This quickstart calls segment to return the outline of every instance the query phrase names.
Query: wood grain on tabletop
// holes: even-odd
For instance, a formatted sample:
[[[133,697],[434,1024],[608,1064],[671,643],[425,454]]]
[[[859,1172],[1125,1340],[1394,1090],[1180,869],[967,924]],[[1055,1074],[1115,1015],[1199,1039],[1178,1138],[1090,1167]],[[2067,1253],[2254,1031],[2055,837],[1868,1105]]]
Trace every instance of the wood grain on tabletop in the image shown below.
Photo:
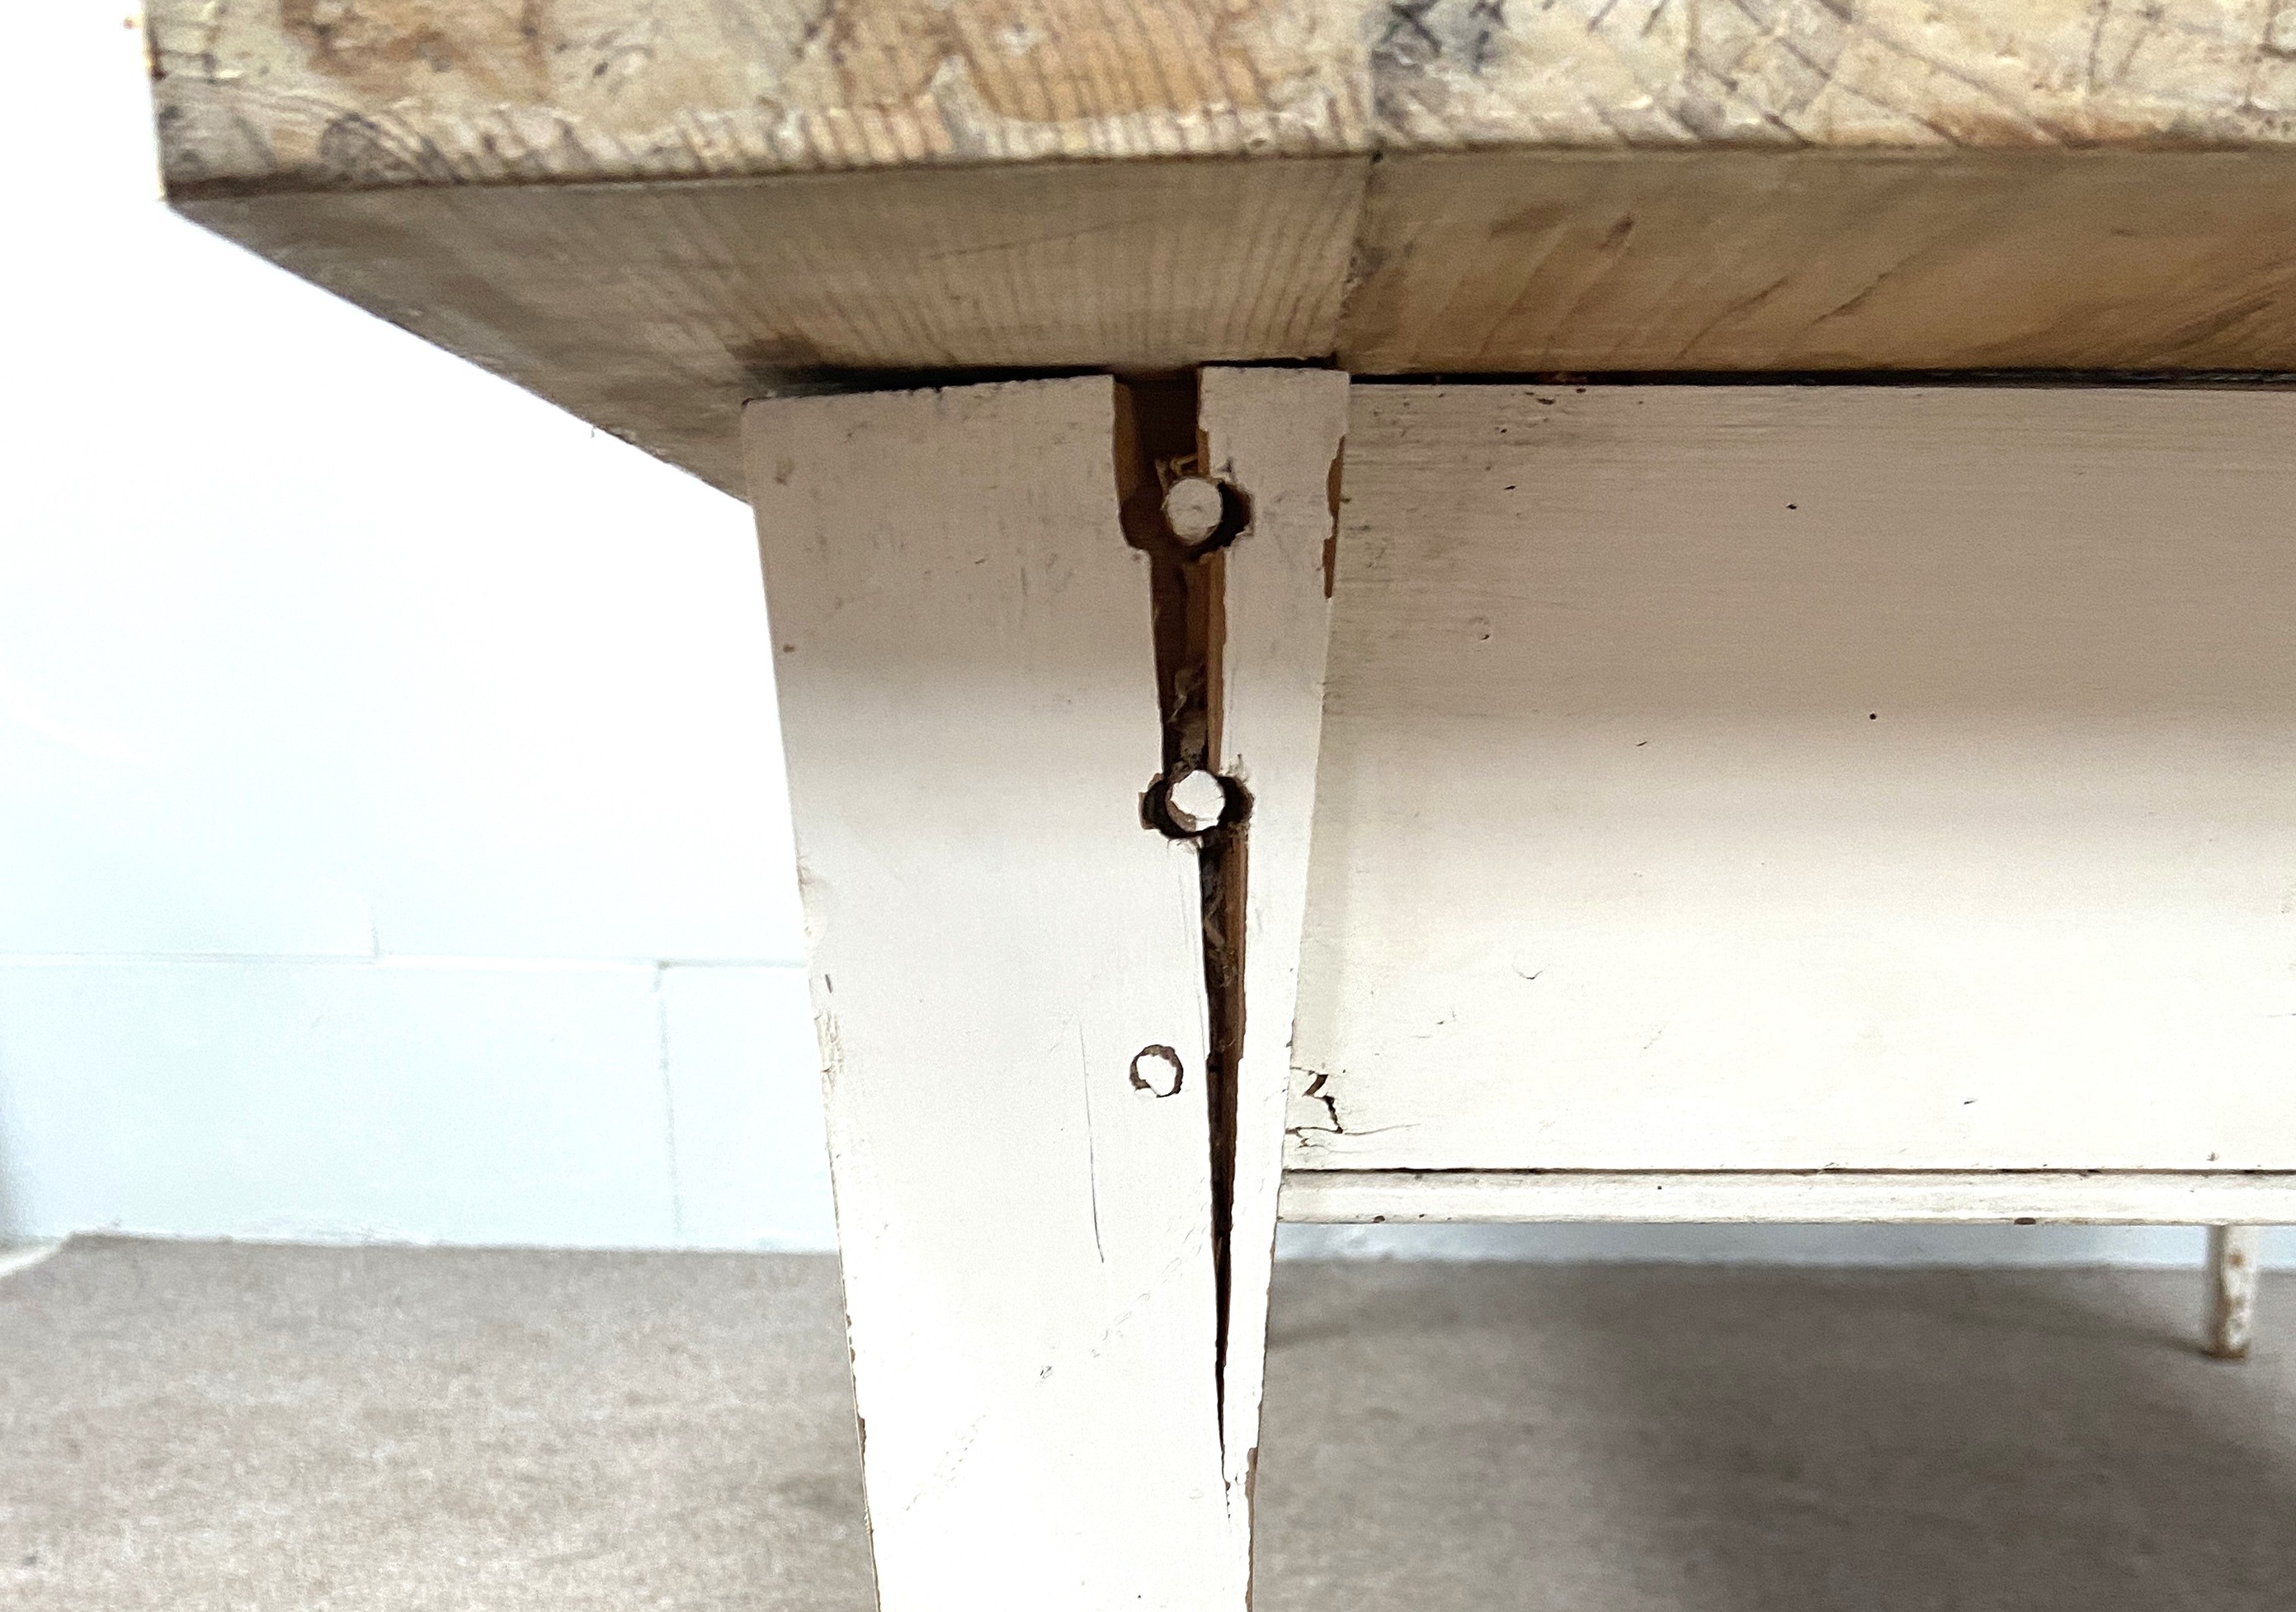
[[[1579,149],[2251,147],[2296,137],[2296,9],[2283,0],[1586,0],[1544,5],[1494,0],[672,0],[645,7],[609,0],[165,0],[150,12],[168,181],[184,192],[717,178],[959,162],[1414,152],[1488,147]]]

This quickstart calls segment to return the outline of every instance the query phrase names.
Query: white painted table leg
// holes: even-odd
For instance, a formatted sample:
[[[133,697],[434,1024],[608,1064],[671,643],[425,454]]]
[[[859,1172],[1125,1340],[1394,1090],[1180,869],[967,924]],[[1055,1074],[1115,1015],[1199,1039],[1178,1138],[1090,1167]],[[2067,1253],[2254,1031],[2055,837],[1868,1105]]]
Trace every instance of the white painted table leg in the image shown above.
[[[2260,1276],[2262,1228],[2250,1225],[2218,1225],[2209,1228],[2208,1262],[2208,1352],[2221,1358],[2237,1360],[2248,1356],[2252,1340]]]
[[[1218,766],[1251,791],[1241,986],[1246,1008],[1236,1079],[1228,1338],[1224,1362],[1223,1447],[1240,1573],[1250,1582],[1250,1505],[1258,1458],[1268,1292],[1271,1283],[1324,686],[1341,445],[1348,402],[1348,377],[1337,372],[1214,368],[1202,372],[1199,418],[1207,469],[1251,496],[1251,527],[1225,553]]]
[[[1290,550],[1302,500],[1273,483],[1242,488],[1283,541],[1248,529],[1188,586],[1226,572],[1226,615],[1250,627],[1199,706],[1236,741],[1200,757],[1246,775],[1251,817],[1205,841],[1205,862],[1244,893],[1245,989],[1269,990],[1268,1024],[1247,1031],[1222,979],[1197,843],[1151,830],[1143,795],[1174,763],[1152,619],[1152,573],[1181,563],[1129,544],[1119,490],[1169,467],[1144,454],[1128,397],[1106,377],[762,402],[746,411],[744,443],[766,570],[826,1092],[868,1502],[882,1606],[893,1612],[979,1608],[1242,1612],[1249,1589],[1249,1493],[1283,1079],[1320,698],[1325,487],[1345,410],[1336,375],[1284,394],[1324,443],[1312,465],[1316,566],[1259,565]],[[1231,471],[1201,464],[1202,417],[1177,457],[1237,480],[1300,464],[1301,422],[1235,437]],[[1285,585],[1316,601],[1287,618],[1260,595]]]

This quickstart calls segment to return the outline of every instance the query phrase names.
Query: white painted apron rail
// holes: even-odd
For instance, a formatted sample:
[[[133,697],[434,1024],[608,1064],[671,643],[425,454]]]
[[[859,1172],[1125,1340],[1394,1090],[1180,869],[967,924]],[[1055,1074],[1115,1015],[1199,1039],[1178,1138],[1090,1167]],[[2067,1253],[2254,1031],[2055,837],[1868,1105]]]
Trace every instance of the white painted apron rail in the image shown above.
[[[2106,1224],[2296,1223],[2296,1173],[2090,1172],[1427,1171],[1292,1170],[1285,1174],[1278,1213],[1285,1222],[1312,1223],[2064,1223]]]

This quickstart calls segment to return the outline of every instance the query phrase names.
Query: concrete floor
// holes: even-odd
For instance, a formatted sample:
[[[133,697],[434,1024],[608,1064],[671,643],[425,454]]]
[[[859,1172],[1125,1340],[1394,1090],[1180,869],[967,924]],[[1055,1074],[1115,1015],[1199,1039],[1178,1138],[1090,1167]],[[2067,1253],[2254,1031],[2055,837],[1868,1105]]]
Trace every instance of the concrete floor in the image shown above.
[[[1702,1268],[1289,1264],[1280,1273],[1264,1469],[1259,1612],[1539,1608],[1543,1612],[2284,1610],[2296,1603],[2296,1343],[2287,1278],[2268,1289],[2260,1357],[2234,1368],[2194,1353],[2198,1276],[2160,1272],[1819,1273]],[[85,1240],[0,1282],[0,1605],[21,1611],[570,1612],[652,1608],[861,1612],[870,1593],[833,1264],[823,1257],[332,1249]]]

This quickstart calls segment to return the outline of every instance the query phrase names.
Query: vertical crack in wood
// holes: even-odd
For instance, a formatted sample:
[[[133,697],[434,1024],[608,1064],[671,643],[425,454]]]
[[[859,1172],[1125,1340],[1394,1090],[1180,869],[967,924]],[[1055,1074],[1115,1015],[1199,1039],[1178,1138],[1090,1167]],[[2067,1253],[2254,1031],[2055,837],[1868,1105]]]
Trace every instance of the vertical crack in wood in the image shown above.
[[[1174,536],[1162,513],[1163,494],[1176,479],[1208,471],[1205,445],[1198,422],[1199,381],[1193,370],[1177,376],[1127,378],[1116,387],[1115,459],[1121,524],[1127,542],[1148,555],[1159,708],[1162,728],[1161,776],[1171,781],[1193,769],[1217,773],[1219,757],[1226,561],[1221,549],[1191,550]],[[1231,811],[1226,822],[1195,838],[1202,907],[1203,963],[1209,1023],[1204,1090],[1210,1135],[1210,1243],[1215,1302],[1215,1405],[1225,1450],[1226,1379],[1232,1297],[1232,1240],[1240,1095],[1239,1068],[1244,1032],[1243,980],[1248,812]]]
[[[1240,1101],[1240,1064],[1244,1032],[1244,952],[1249,820],[1213,830],[1199,844],[1199,870],[1203,904],[1204,971],[1209,1012],[1207,1075],[1211,1162],[1211,1240],[1216,1288],[1215,1387],[1225,1444],[1226,1384],[1233,1281],[1231,1258]]]

